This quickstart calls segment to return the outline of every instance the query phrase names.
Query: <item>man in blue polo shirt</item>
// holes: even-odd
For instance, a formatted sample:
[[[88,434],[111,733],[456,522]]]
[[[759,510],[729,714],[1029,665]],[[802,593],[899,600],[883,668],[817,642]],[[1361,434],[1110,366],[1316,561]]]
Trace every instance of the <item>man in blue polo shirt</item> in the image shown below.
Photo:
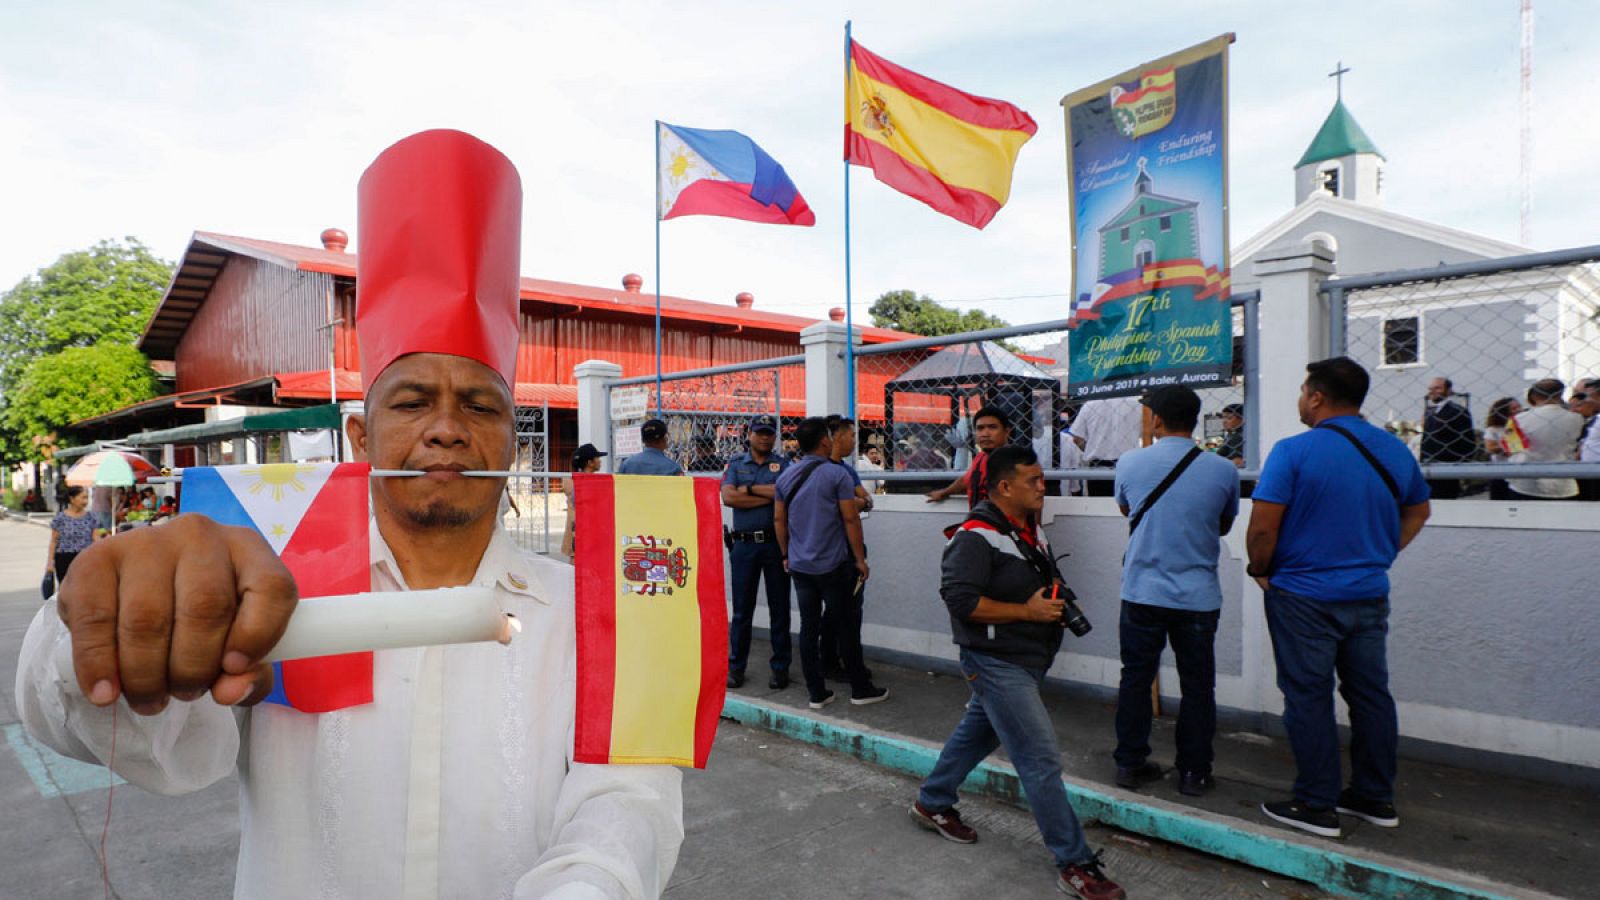
[[[762,415],[752,420],[748,442],[749,450],[732,458],[722,476],[721,499],[732,511],[730,563],[733,613],[730,620],[728,688],[738,688],[744,684],[758,589],[764,579],[769,615],[772,655],[769,688],[779,690],[788,687],[791,658],[790,611],[790,577],[784,566],[774,524],[775,484],[790,462],[774,453],[777,427],[775,417]]]
[[[1130,515],[1130,536],[1123,564],[1119,634],[1122,667],[1116,717],[1117,744],[1114,754],[1117,785],[1131,789],[1164,776],[1161,766],[1149,760],[1152,711],[1150,692],[1166,643],[1171,644],[1178,671],[1181,696],[1176,732],[1176,765],[1181,793],[1197,797],[1212,787],[1213,740],[1216,722],[1214,643],[1223,598],[1217,572],[1221,537],[1230,530],[1238,513],[1239,483],[1236,468],[1225,458],[1199,450],[1192,437],[1201,409],[1200,397],[1189,387],[1171,385],[1153,389],[1140,401],[1152,411],[1154,444],[1122,454],[1116,465],[1114,496],[1124,515]]]
[[[1430,514],[1429,492],[1421,470],[1408,448],[1391,434],[1364,421],[1359,413],[1370,383],[1368,373],[1350,358],[1338,357],[1309,364],[1298,402],[1300,418],[1311,430],[1278,442],[1267,459],[1255,491],[1247,538],[1249,573],[1261,585],[1284,705],[1284,721],[1298,769],[1292,799],[1261,805],[1265,815],[1281,823],[1321,836],[1340,837],[1340,812],[1382,827],[1396,827],[1399,822],[1393,803],[1398,734],[1396,707],[1389,691],[1386,654],[1389,585],[1388,570],[1396,556],[1419,533]],[[1342,792],[1340,750],[1333,701],[1334,675],[1351,714],[1351,781]]]
[[[642,424],[640,430],[643,450],[626,458],[618,469],[618,475],[643,475],[676,476],[684,474],[682,466],[668,456],[665,451],[668,445],[668,429],[666,423],[658,418],[652,418]]]

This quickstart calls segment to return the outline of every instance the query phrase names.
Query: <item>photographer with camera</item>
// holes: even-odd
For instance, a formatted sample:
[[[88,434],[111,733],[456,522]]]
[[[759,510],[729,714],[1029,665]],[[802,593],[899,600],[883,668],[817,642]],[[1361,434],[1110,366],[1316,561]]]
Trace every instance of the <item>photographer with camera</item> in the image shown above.
[[[1178,671],[1181,696],[1176,732],[1176,764],[1181,794],[1198,797],[1212,787],[1213,740],[1216,721],[1214,643],[1222,600],[1218,571],[1220,536],[1228,533],[1237,517],[1240,491],[1236,468],[1223,456],[1204,453],[1192,440],[1202,404],[1197,392],[1182,385],[1168,385],[1151,390],[1140,400],[1152,413],[1154,444],[1122,455],[1117,465],[1114,494],[1122,513],[1129,517],[1130,536],[1123,562],[1119,635],[1122,666],[1116,715],[1116,783],[1127,790],[1164,777],[1162,766],[1148,760],[1153,709],[1150,692],[1166,645],[1171,644]]]
[[[1028,803],[1059,873],[1057,886],[1066,893],[1095,900],[1125,897],[1123,890],[1106,877],[1087,842],[1062,784],[1060,753],[1039,687],[1059,650],[1067,627],[1080,636],[1091,628],[1062,582],[1047,540],[1036,522],[1045,497],[1045,483],[1037,454],[1029,447],[1005,446],[990,453],[987,468],[988,498],[975,506],[944,549],[940,593],[950,612],[954,641],[960,648],[960,666],[972,692],[963,718],[946,743],[909,813],[918,824],[958,843],[975,843],[977,832],[962,821],[956,808],[958,789],[969,773],[996,748],[1003,745],[1016,769]]]

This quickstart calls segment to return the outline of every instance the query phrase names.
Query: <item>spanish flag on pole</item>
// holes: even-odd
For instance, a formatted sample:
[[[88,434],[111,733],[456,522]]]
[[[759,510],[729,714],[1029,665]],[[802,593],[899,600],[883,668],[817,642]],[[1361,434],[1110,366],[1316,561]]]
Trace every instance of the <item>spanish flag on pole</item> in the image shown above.
[[[845,153],[847,162],[869,167],[880,181],[966,224],[982,229],[1008,200],[1017,151],[1036,133],[1037,125],[1027,113],[1009,103],[968,94],[903,68],[872,53],[852,40],[850,45],[846,97]]]
[[[713,479],[653,476],[578,475],[574,477],[577,658],[575,761],[599,764],[665,764],[705,768],[724,700],[727,671],[727,623],[719,482]]]

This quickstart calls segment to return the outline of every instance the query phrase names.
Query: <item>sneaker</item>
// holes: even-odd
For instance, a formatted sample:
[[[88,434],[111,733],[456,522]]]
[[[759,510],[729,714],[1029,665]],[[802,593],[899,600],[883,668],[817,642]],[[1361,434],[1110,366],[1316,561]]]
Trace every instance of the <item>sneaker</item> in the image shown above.
[[[787,688],[791,682],[787,671],[775,671],[769,680],[768,687],[773,690],[782,690]]]
[[[1263,803],[1260,808],[1267,817],[1285,825],[1324,837],[1337,838],[1342,836],[1341,826],[1337,815],[1333,809],[1311,807],[1298,800],[1287,800],[1273,803]]]
[[[836,697],[835,692],[829,690],[820,696],[812,696],[807,703],[810,709],[817,710],[822,709],[834,701]]]
[[[926,808],[919,802],[914,802],[909,812],[914,821],[925,828],[935,831],[948,840],[964,844],[971,844],[977,842],[978,836],[975,830],[961,821],[959,813],[955,808],[942,812],[934,812]]]
[[[889,689],[879,687],[872,687],[860,695],[851,697],[850,704],[858,706],[872,705],[887,700],[889,696]]]
[[[1125,891],[1106,876],[1102,869],[1098,852],[1087,861],[1071,865],[1061,869],[1056,885],[1062,893],[1088,900],[1121,900],[1126,897]]]
[[[1160,765],[1148,761],[1135,767],[1117,766],[1115,782],[1119,787],[1127,789],[1137,789],[1140,785],[1160,780],[1164,775],[1164,771]]]
[[[1397,828],[1400,822],[1393,804],[1364,799],[1347,789],[1340,794],[1336,808],[1337,813],[1354,816],[1376,826],[1387,828]]]
[[[1215,783],[1213,776],[1209,773],[1204,773],[1196,771],[1180,771],[1179,784],[1180,793],[1187,796],[1202,796],[1213,788]]]
[[[745,675],[741,672],[729,672],[726,681],[726,687],[730,689],[736,689],[743,686],[745,679]]]

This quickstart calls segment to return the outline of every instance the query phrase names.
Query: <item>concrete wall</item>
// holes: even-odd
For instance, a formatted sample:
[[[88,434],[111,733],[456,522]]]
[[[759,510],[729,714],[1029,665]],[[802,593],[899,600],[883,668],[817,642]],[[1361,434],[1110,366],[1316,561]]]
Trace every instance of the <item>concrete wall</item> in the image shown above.
[[[1589,505],[1457,501],[1436,506],[1435,518],[1394,566],[1389,648],[1392,690],[1400,706],[1400,733],[1409,739],[1466,751],[1529,757],[1553,763],[1600,768],[1600,668],[1592,660],[1600,639],[1600,616],[1594,615],[1591,581],[1580,563],[1600,539],[1600,512]],[[881,496],[865,527],[874,574],[866,589],[863,634],[869,653],[885,651],[922,658],[937,666],[957,658],[938,586],[943,527],[961,519],[965,505],[951,502],[932,508],[918,496]],[[1051,677],[1105,693],[1118,684],[1117,622],[1121,560],[1127,525],[1108,498],[1049,498],[1045,526],[1057,553],[1070,552],[1062,567],[1095,629],[1083,639],[1068,635]],[[1266,728],[1283,711],[1258,588],[1243,573],[1243,532],[1250,508],[1246,499],[1235,531],[1224,540],[1220,569],[1225,601],[1216,644],[1219,704],[1237,713],[1259,714],[1258,727]],[[1163,695],[1175,701],[1178,681],[1169,651],[1162,666]],[[757,626],[767,626],[764,602],[757,612]]]

